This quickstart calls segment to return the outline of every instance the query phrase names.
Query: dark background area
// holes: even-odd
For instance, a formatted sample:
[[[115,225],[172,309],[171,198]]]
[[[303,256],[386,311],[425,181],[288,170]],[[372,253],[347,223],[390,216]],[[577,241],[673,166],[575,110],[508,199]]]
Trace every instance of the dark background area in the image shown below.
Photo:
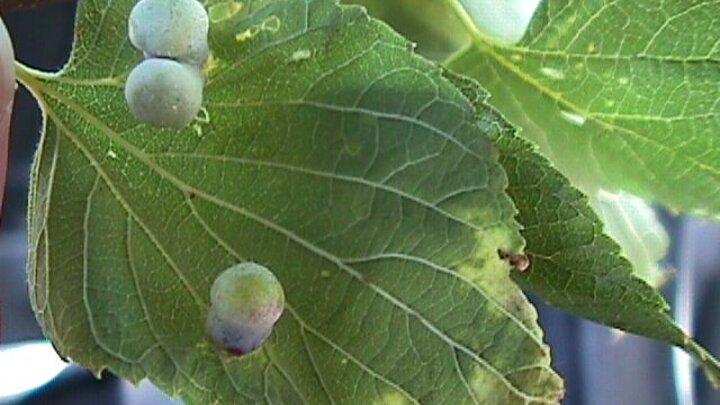
[[[616,331],[555,311],[534,298],[539,308],[540,320],[552,349],[554,366],[566,380],[567,393],[564,405],[631,405],[720,404],[720,395],[712,391],[698,370],[689,365],[686,357],[675,352],[668,346],[639,337],[620,334]],[[20,88],[16,97],[11,136],[8,187],[0,231],[0,308],[3,344],[41,338],[42,334],[30,309],[25,269],[27,252],[25,223],[30,164],[41,132],[41,115],[35,103],[26,90]],[[677,320],[713,353],[720,354],[720,323],[717,315],[720,308],[720,295],[715,293],[720,283],[720,226],[695,219],[674,217],[664,214],[663,218],[673,238],[673,245],[667,263],[678,272],[665,288],[666,296],[675,304]],[[71,47],[75,8],[72,3],[61,3],[41,8],[10,12],[3,16],[14,43],[16,56],[23,63],[42,70],[55,71],[65,64]],[[78,367],[70,367],[45,388],[12,403],[25,405],[44,404],[161,404],[170,402],[148,384],[136,389],[110,375],[99,381]],[[0,363],[0,368],[11,366]]]

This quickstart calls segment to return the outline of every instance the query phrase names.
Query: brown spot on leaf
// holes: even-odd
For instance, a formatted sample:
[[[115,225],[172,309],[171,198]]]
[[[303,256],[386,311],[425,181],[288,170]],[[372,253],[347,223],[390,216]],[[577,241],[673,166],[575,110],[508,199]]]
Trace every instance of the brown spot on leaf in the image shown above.
[[[497,251],[500,259],[506,261],[515,269],[522,272],[530,268],[531,263],[529,257],[522,253],[511,253],[501,249]]]

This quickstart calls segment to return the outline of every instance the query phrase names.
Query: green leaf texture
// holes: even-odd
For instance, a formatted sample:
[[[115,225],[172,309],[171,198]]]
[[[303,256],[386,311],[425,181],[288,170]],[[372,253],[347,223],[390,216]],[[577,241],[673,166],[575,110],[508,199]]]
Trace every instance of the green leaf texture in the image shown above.
[[[343,3],[359,4],[367,8],[370,15],[387,23],[404,36],[417,44],[417,52],[435,61],[445,60],[470,45],[470,38],[460,20],[455,14],[452,7],[446,1],[428,0],[347,0]]]
[[[33,306],[46,333],[63,354],[98,373],[107,368],[133,381],[148,377],[166,391],[191,403],[537,404],[556,403],[563,393],[562,382],[552,370],[533,307],[508,276],[508,265],[498,259],[497,249],[521,250],[523,243],[517,229],[514,206],[504,191],[508,182],[495,150],[476,119],[474,107],[433,65],[412,54],[410,44],[358,8],[342,8],[332,1],[251,1],[213,14],[211,50],[204,114],[184,131],[154,130],[131,119],[121,91],[124,77],[142,57],[127,41],[125,27],[132,1],[88,0],[79,3],[77,37],[71,63],[59,76],[19,68],[19,78],[35,93],[47,117],[43,139],[35,163],[30,205],[30,277]],[[210,287],[219,272],[241,260],[254,260],[272,269],[284,286],[288,305],[268,342],[255,354],[233,359],[211,347],[203,334]]]
[[[677,210],[720,215],[720,85],[720,3],[701,0],[668,0],[659,2],[590,0],[586,1],[548,0],[543,2],[524,40],[513,48],[496,48],[475,37],[475,45],[451,64],[453,70],[473,77],[493,95],[493,103],[512,123],[523,127],[522,135],[531,138],[552,161],[584,189],[601,187],[611,191],[624,189],[645,198],[657,201]]]
[[[684,349],[697,360],[714,386],[720,386],[720,363],[716,359],[678,327],[668,313],[669,306],[661,295],[645,281],[633,273],[632,265],[621,253],[620,247],[610,238],[603,233],[603,225],[589,205],[588,199],[579,191],[525,140],[515,135],[515,130],[501,120],[487,103],[487,94],[479,91],[475,82],[470,79],[453,76],[453,80],[475,104],[486,132],[495,142],[500,152],[500,161],[508,175],[510,183],[508,190],[519,211],[518,219],[524,226],[522,233],[527,242],[526,251],[532,262],[530,269],[523,273],[515,272],[513,277],[523,288],[538,294],[551,305],[591,320],[633,333],[663,341]]]

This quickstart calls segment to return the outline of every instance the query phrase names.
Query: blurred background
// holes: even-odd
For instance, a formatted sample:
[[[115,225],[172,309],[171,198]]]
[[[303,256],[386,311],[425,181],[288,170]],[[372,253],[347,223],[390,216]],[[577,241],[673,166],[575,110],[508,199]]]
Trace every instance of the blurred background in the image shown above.
[[[18,88],[12,122],[8,182],[0,231],[0,405],[69,404],[176,404],[147,382],[134,387],[107,373],[99,380],[80,368],[62,361],[42,335],[30,308],[26,276],[26,211],[30,164],[40,136],[41,116],[34,101],[23,88]],[[712,390],[687,356],[663,344],[617,332],[554,310],[534,298],[540,313],[540,320],[552,350],[554,367],[566,379],[567,395],[563,403],[570,405],[629,405],[642,404],[665,405],[720,404],[720,395]],[[720,354],[720,323],[717,314],[720,309],[720,294],[714,294],[720,284],[720,226],[689,217],[676,217],[660,211],[660,216],[671,237],[671,248],[665,264],[676,271],[662,290],[673,305],[677,321],[713,353]],[[72,42],[75,7],[73,2],[68,1],[46,7],[15,10],[2,16],[13,40],[17,59],[34,68],[49,71],[59,70],[67,60]]]

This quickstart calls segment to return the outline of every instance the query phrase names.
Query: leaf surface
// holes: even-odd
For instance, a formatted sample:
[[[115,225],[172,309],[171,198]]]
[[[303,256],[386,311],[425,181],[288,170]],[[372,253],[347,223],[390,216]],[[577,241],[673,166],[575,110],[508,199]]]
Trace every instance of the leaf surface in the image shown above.
[[[701,0],[674,0],[647,3],[628,0],[611,1],[593,0],[587,1],[545,0],[524,39],[517,46],[504,48],[490,46],[476,35],[473,46],[449,65],[454,71],[474,77],[493,95],[493,104],[513,123],[523,128],[522,135],[535,141],[559,169],[585,190],[603,188],[612,191],[622,189],[678,210],[717,216],[720,212],[720,147],[717,136],[720,132],[720,26],[720,4]]]
[[[508,190],[518,209],[518,220],[525,226],[521,233],[527,242],[526,252],[531,259],[531,267],[525,272],[514,272],[513,277],[523,288],[539,295],[551,305],[585,318],[629,332],[662,341],[683,348],[698,361],[711,383],[717,388],[720,384],[720,362],[677,326],[668,313],[669,305],[653,287],[634,273],[631,263],[622,256],[620,246],[603,232],[603,225],[590,206],[587,197],[572,186],[567,179],[552,166],[549,161],[538,153],[535,146],[515,134],[515,129],[507,124],[503,125],[496,112],[487,103],[487,93],[481,91],[473,80],[452,75],[452,79],[475,104],[486,132],[494,141],[500,152],[500,161],[508,175],[510,183]]]
[[[508,276],[508,266],[497,257],[498,248],[516,251],[522,248],[513,204],[504,191],[508,181],[491,143],[478,122],[473,105],[433,65],[412,54],[406,41],[356,7],[341,7],[332,1],[248,1],[240,8],[214,9],[204,115],[184,131],[154,130],[131,119],[121,91],[125,76],[143,57],[126,41],[126,20],[133,1],[86,0],[79,4],[77,38],[70,64],[59,76],[19,69],[21,80],[35,93],[48,119],[34,169],[29,223],[31,251],[30,274],[33,305],[45,331],[63,354],[99,373],[107,368],[135,382],[147,376],[165,390],[192,403],[519,403],[555,403],[562,395],[562,382],[552,370],[533,307]],[[219,273],[237,261],[256,260],[273,271],[285,288],[287,306],[269,341],[256,353],[233,359],[211,347],[203,334],[211,284]]]
[[[416,51],[429,59],[437,61],[445,60],[470,45],[470,38],[460,20],[455,14],[451,5],[447,1],[427,0],[345,0],[344,3],[361,5],[367,8],[370,15],[387,23],[404,36],[414,42],[417,46]]]
[[[717,385],[720,375],[718,362],[678,327],[668,315],[668,304],[644,279],[654,284],[661,283],[667,276],[656,269],[656,261],[664,255],[667,243],[664,231],[647,207],[635,199],[596,201],[612,228],[606,232],[619,237],[624,249],[607,236],[602,223],[577,187],[593,195],[602,195],[601,185],[614,189],[618,186],[603,174],[604,169],[623,172],[617,176],[625,182],[624,173],[639,170],[626,160],[627,147],[621,138],[589,126],[590,120],[569,109],[560,109],[556,100],[534,85],[536,76],[558,86],[576,86],[566,94],[579,98],[596,96],[596,83],[577,74],[565,75],[565,69],[542,69],[546,66],[573,66],[578,69],[595,67],[606,75],[628,74],[629,79],[641,84],[647,74],[657,74],[660,70],[638,71],[639,77],[633,77],[635,65],[642,66],[642,59],[616,54],[618,69],[602,67],[612,65],[613,55],[601,55],[599,44],[611,50],[617,40],[627,47],[631,41],[642,41],[642,36],[633,33],[644,18],[639,10],[647,6],[624,1],[608,2],[546,1],[524,41],[516,47],[500,48],[490,46],[476,35],[473,47],[448,65],[454,71],[470,75],[492,93],[490,100],[473,82],[453,76],[453,80],[475,102],[486,132],[491,135],[501,152],[501,162],[509,175],[509,192],[516,204],[533,265],[528,273],[514,275],[517,282],[557,307],[588,319],[685,348],[699,360],[711,381]],[[420,49],[437,40],[477,33],[467,17],[465,33],[457,34],[457,27],[446,26],[437,34],[435,21],[451,19],[453,5],[461,20],[464,14],[458,1],[446,0],[432,12],[433,18],[424,18],[422,9],[408,7],[402,2],[387,3],[364,1],[377,16],[387,17],[392,26],[419,43]],[[560,45],[575,33],[593,43],[591,55],[572,54]],[[516,136],[511,126],[503,126],[492,107],[496,107],[522,129],[518,134],[539,143],[543,154],[550,157],[555,166],[539,155],[530,144]],[[599,164],[593,155],[595,149],[582,147],[587,139],[593,146],[600,145],[608,158]],[[676,42],[690,43],[699,41],[699,36],[679,38],[675,43],[680,52],[683,47]],[[615,26],[618,8],[626,12],[622,29]],[[678,97],[698,97],[699,93],[683,94],[692,87],[677,88]],[[716,8],[714,4],[688,4],[690,10]],[[703,142],[706,131],[686,140],[688,144]],[[650,187],[668,178],[646,178],[641,180]],[[696,75],[700,72],[689,62],[685,74]],[[592,35],[603,27],[617,34]],[[403,24],[404,18],[422,22],[414,26]],[[670,0],[668,10],[675,10],[682,4]],[[652,89],[636,85],[634,95]],[[662,187],[678,189],[674,178]],[[643,156],[651,160],[662,160],[667,155]],[[623,107],[635,108],[636,100],[629,100]],[[576,30],[581,23],[586,24],[588,32]],[[696,187],[692,191],[696,197],[704,190]],[[610,82],[599,87],[619,87]],[[666,133],[673,133],[676,127],[668,126]],[[696,175],[684,171],[686,180]],[[657,139],[671,139],[652,132]],[[600,11],[587,18],[589,10]],[[660,65],[673,61],[655,60]],[[669,76],[659,81],[679,79]],[[504,62],[515,66],[510,70]],[[677,101],[665,98],[668,104]],[[717,86],[705,90],[711,93]],[[682,190],[694,187],[688,184]]]

